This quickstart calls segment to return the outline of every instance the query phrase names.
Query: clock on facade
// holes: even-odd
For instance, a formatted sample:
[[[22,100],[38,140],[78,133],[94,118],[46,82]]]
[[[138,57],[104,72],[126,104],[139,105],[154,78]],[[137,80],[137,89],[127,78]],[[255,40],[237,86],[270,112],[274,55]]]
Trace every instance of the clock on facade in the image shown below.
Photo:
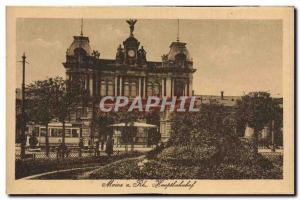
[[[135,51],[133,50],[129,50],[127,53],[129,57],[134,57],[135,55]]]

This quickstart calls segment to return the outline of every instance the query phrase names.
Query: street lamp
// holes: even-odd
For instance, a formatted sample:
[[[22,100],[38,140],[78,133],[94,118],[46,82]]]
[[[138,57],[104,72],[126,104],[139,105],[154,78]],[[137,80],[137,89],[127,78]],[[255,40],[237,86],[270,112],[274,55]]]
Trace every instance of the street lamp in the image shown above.
[[[26,140],[26,136],[25,132],[26,128],[25,108],[25,70],[26,58],[25,53],[23,53],[22,60],[22,68],[23,66],[22,73],[22,102],[21,106],[22,118],[21,135],[21,159],[24,159],[25,157]]]

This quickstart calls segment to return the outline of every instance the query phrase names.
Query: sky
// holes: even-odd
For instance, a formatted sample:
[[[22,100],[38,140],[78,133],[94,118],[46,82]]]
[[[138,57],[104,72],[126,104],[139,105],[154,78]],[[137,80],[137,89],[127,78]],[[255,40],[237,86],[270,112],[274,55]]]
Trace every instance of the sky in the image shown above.
[[[239,96],[252,91],[268,91],[274,96],[282,96],[282,20],[213,20],[179,20],[179,38],[181,42],[185,42],[193,60],[196,71],[193,77],[193,87],[195,94],[208,95],[220,95],[220,91],[224,91],[225,95]],[[25,52],[29,63],[26,69],[26,83],[57,76],[65,77],[65,70],[62,64],[65,60],[66,52],[73,40],[73,35],[80,35],[81,19],[24,19],[18,18],[16,26],[17,30],[16,37],[17,60],[21,60],[21,55]],[[149,19],[139,19],[135,26],[134,35],[147,52],[147,61],[161,61],[161,56],[168,53],[171,42],[176,41],[178,28],[176,19],[153,20]],[[100,51],[100,58],[114,59],[118,45],[122,43],[129,35],[129,29],[125,19],[83,19],[83,34],[89,37],[91,49]],[[17,63],[17,87],[21,87],[21,63]]]

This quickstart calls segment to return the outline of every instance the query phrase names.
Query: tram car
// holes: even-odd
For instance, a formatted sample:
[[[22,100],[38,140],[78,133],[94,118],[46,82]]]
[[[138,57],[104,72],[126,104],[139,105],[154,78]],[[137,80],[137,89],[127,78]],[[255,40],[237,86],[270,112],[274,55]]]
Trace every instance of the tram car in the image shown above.
[[[48,131],[49,145],[52,146],[58,146],[62,141],[62,123],[56,122],[52,122],[48,124]],[[65,144],[68,146],[77,146],[79,145],[80,137],[80,127],[77,127],[70,123],[66,123],[65,126]],[[27,145],[29,145],[29,139],[31,135],[35,135],[37,137],[39,146],[45,146],[46,136],[46,127],[43,125],[27,125]],[[84,145],[85,144],[85,140],[83,140]]]

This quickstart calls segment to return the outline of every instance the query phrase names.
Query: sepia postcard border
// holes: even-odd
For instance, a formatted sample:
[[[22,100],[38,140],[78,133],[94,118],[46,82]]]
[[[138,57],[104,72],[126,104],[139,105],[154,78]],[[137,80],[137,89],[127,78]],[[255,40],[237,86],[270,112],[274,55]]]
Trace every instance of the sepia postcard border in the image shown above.
[[[11,194],[88,194],[92,195],[121,194],[188,194],[193,195],[197,194],[214,195],[264,195],[268,194],[287,195],[293,195],[295,192],[295,172],[294,141],[295,137],[294,130],[294,7],[7,7],[6,29],[7,43],[6,57],[7,61],[6,74],[6,103],[7,101],[6,114],[7,119],[6,126],[6,146],[7,144],[6,165],[6,193]],[[15,180],[15,114],[15,106],[16,70],[17,65],[16,54],[16,18],[99,18],[106,19],[113,18],[122,19],[126,18],[149,19],[245,19],[281,19],[283,23],[283,85],[284,123],[283,127],[284,137],[284,159],[283,170],[284,172],[282,180],[198,180],[195,186],[191,189],[185,188],[170,188],[166,189],[162,188],[146,187],[124,187],[120,188],[106,187],[102,187],[102,183],[106,183],[106,180]],[[119,183],[128,184],[133,184],[136,180],[118,180]]]

